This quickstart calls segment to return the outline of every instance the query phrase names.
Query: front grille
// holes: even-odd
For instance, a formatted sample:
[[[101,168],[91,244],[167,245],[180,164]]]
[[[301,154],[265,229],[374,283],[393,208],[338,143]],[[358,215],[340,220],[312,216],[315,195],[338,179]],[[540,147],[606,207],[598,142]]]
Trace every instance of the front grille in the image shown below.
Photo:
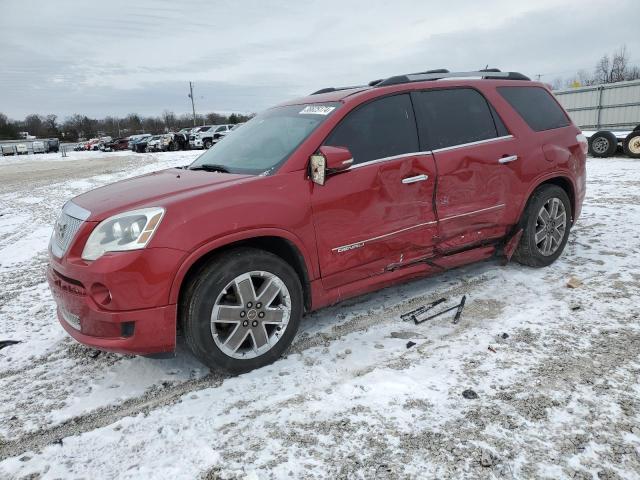
[[[189,136],[190,141],[191,140],[195,140],[195,136],[194,135],[190,135],[192,136]]]
[[[57,248],[56,251],[63,255],[67,250],[70,244],[83,222],[80,220],[69,215],[63,211],[58,218],[54,226],[53,241]]]
[[[82,208],[71,202],[67,202],[63,208],[55,224],[51,242],[52,251],[56,257],[60,258],[65,254],[83,222],[85,220],[89,218],[90,212]]]

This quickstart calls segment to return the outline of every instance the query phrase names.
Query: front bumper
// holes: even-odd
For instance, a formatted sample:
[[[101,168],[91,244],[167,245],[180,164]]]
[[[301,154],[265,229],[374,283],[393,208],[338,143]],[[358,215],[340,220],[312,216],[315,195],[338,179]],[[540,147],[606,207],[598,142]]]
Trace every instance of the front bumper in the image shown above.
[[[193,149],[204,148],[203,143],[201,139],[196,139],[194,140],[189,140],[189,146]]]
[[[175,347],[176,333],[177,305],[168,303],[171,285],[177,269],[184,255],[181,251],[164,248],[149,248],[136,251],[108,254],[92,262],[84,262],[77,254],[72,244],[71,250],[60,260],[50,252],[50,263],[47,273],[47,279],[57,307],[58,318],[64,329],[77,341],[98,349],[121,353],[146,355],[173,351]]]

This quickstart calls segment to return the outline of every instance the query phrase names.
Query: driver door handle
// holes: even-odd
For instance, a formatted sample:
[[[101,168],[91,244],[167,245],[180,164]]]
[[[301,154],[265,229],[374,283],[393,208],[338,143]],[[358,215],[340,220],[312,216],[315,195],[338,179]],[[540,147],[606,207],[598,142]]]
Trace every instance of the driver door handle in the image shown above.
[[[518,160],[518,156],[516,155],[512,155],[510,156],[505,156],[501,158],[498,160],[500,164],[505,164]]]
[[[428,179],[428,175],[424,174],[423,174],[415,176],[403,178],[402,181],[403,184],[410,184],[422,181],[426,181]]]

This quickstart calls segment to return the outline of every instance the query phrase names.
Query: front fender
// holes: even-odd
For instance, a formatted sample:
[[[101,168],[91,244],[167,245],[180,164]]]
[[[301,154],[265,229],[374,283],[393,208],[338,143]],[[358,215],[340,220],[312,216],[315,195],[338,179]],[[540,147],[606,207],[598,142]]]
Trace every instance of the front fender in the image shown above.
[[[218,249],[249,239],[264,237],[278,237],[286,240],[292,243],[298,250],[302,256],[311,281],[319,276],[319,271],[317,259],[313,257],[299,237],[291,232],[283,229],[275,228],[257,228],[223,236],[218,238],[213,239],[207,242],[188,254],[183,260],[174,277],[171,288],[169,298],[169,303],[174,304],[178,302],[180,291],[184,280],[191,267],[200,259],[204,256]]]

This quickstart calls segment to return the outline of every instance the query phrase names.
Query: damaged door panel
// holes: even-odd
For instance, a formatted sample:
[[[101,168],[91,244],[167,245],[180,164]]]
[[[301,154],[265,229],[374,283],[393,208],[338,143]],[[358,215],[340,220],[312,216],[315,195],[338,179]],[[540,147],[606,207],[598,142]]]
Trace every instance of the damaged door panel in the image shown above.
[[[433,207],[433,201],[436,172],[433,154],[420,151],[412,105],[408,94],[386,97],[366,104],[347,115],[336,127],[326,140],[324,145],[348,148],[353,156],[353,165],[348,171],[329,177],[322,187],[314,188],[312,194],[312,207],[323,286],[330,289],[369,277],[384,273],[389,264],[406,262],[432,253],[437,224]]]
[[[435,204],[438,221],[438,249],[441,254],[503,237],[507,232],[511,220],[507,212],[512,190],[517,183],[519,156],[514,139],[482,94],[473,88],[446,88],[412,93],[422,146],[433,151],[438,174]]]

